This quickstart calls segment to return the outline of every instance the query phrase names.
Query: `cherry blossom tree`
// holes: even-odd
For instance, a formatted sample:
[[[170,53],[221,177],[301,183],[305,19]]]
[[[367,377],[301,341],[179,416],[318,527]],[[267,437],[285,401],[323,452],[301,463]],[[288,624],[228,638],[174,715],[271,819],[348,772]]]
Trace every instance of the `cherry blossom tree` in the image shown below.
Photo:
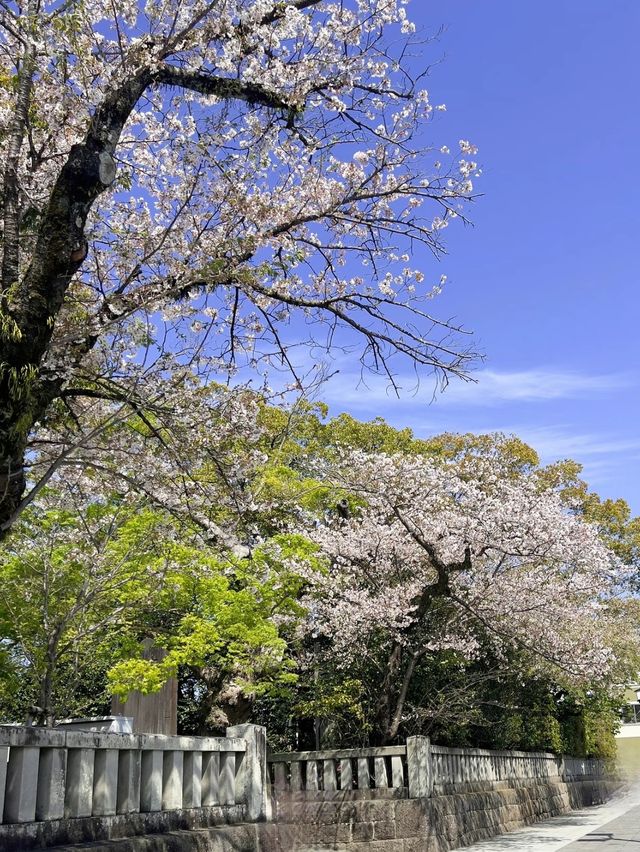
[[[341,467],[324,473],[351,500],[353,516],[330,525],[315,526],[308,533],[328,559],[328,569],[307,572],[313,589],[309,596],[309,633],[329,640],[329,650],[347,671],[357,657],[382,655],[376,725],[378,739],[391,741],[398,731],[412,678],[422,659],[449,649],[466,660],[480,653],[479,635],[496,656],[512,647],[528,655],[532,666],[574,684],[600,680],[616,666],[616,650],[628,640],[637,645],[637,630],[624,615],[624,603],[618,599],[630,572],[599,536],[597,528],[574,515],[556,492],[544,488],[535,471],[510,479],[498,464],[476,460],[473,474],[423,458],[356,452],[346,454]]]
[[[4,0],[0,5],[0,147],[2,151],[2,262],[0,286],[0,530],[6,531],[30,498],[28,469],[35,426],[61,417],[75,424],[75,435],[57,450],[65,459],[98,427],[84,425],[85,400],[101,398],[111,403],[103,428],[122,404],[138,409],[180,393],[178,380],[161,389],[173,370],[188,367],[200,382],[265,362],[285,367],[298,385],[303,377],[294,345],[316,346],[312,362],[329,347],[359,345],[362,365],[392,376],[396,356],[444,376],[464,373],[473,354],[457,337],[461,329],[433,316],[425,302],[441,288],[411,261],[412,246],[422,245],[438,256],[442,251],[442,231],[472,197],[476,147],[462,139],[458,156],[430,150],[422,129],[436,111],[409,57],[414,28],[407,17],[404,0],[181,0],[107,3],[102,0]]]

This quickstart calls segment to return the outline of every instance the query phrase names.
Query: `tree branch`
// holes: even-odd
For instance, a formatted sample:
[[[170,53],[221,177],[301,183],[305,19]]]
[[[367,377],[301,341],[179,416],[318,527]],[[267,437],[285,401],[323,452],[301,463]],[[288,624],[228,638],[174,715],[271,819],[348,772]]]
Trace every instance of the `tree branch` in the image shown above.
[[[163,85],[173,86],[197,92],[207,96],[215,96],[224,100],[241,100],[253,105],[260,105],[275,109],[292,110],[291,105],[280,96],[275,94],[259,84],[202,73],[187,71],[172,65],[164,64],[153,76],[153,82]]]

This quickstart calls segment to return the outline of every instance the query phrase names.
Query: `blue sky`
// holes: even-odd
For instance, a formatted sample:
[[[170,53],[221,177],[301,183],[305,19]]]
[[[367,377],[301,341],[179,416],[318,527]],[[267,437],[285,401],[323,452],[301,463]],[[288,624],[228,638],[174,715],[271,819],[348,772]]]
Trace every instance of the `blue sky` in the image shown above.
[[[640,217],[640,64],[637,41],[640,30],[639,0],[539,0],[521,3],[508,0],[411,0],[410,17],[432,34],[443,24],[445,33],[424,55],[435,64],[426,83],[434,103],[446,102],[447,108],[430,127],[434,142],[455,148],[462,137],[478,145],[483,176],[476,186],[483,194],[472,211],[474,228],[450,227],[446,235],[449,254],[434,271],[448,275],[448,286],[433,306],[438,316],[455,316],[472,329],[487,358],[475,375],[478,384],[453,384],[434,403],[428,382],[413,396],[410,378],[400,402],[374,381],[359,389],[347,362],[321,392],[334,414],[344,409],[365,420],[380,414],[397,426],[410,425],[419,436],[442,431],[503,431],[516,433],[535,447],[546,461],[570,456],[583,464],[585,478],[601,495],[627,498],[635,513],[640,513],[639,349]]]

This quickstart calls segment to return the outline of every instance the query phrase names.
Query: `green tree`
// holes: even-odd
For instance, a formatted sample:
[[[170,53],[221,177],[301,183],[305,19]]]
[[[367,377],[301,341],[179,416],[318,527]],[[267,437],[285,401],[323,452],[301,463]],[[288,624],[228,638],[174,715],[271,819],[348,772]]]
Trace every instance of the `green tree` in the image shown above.
[[[298,592],[301,581],[276,562],[270,553],[256,552],[252,561],[222,555],[195,538],[192,529],[176,527],[173,521],[155,510],[117,502],[93,503],[72,509],[60,493],[43,494],[42,504],[30,506],[0,550],[0,681],[5,698],[0,705],[5,719],[27,714],[32,705],[39,721],[47,723],[78,710],[77,685],[88,680],[94,685],[93,702],[112,693],[124,695],[131,690],[154,691],[183,666],[216,668],[220,686],[233,682],[237,688],[254,693],[284,684],[294,679],[280,625],[299,616]],[[149,636],[168,652],[161,663],[141,659],[141,641]],[[283,540],[281,552],[297,545]]]

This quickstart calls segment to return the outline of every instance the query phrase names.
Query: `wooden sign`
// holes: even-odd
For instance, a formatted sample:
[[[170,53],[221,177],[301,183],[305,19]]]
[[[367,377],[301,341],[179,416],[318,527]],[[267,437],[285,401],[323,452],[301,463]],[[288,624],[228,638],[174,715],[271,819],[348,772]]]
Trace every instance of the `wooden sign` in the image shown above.
[[[177,735],[177,700],[178,684],[176,678],[171,678],[159,692],[147,695],[135,691],[130,694],[126,702],[122,702],[116,697],[112,697],[111,710],[113,714],[122,715],[133,718],[132,728],[134,733],[149,733],[171,735]],[[166,654],[165,650],[153,646],[152,640],[147,639],[143,643],[144,647],[143,658],[160,662]]]

